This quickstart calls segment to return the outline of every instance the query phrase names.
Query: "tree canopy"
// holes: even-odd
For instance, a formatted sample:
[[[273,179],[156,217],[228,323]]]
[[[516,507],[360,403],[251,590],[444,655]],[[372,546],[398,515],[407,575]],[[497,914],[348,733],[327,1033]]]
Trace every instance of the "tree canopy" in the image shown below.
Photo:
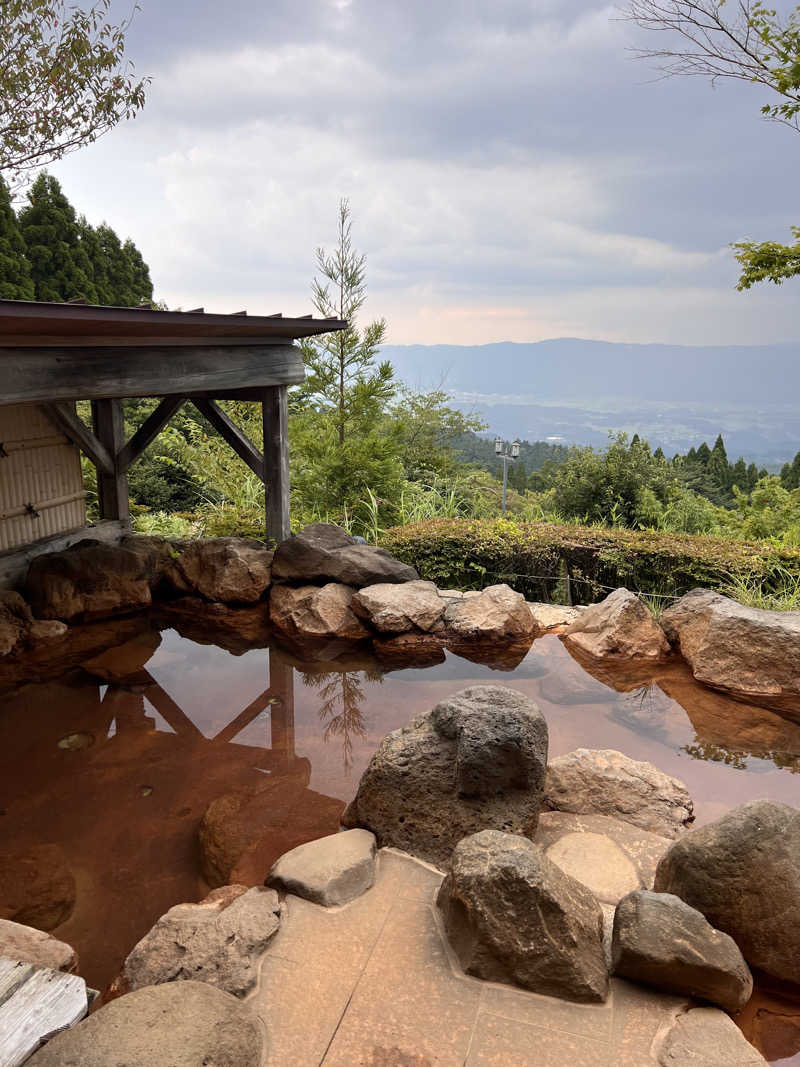
[[[13,186],[23,180],[25,172],[45,165],[84,145],[92,142],[123,120],[133,118],[143,105],[148,78],[136,79],[132,65],[125,60],[125,39],[131,18],[114,25],[108,18],[111,0],[98,0],[87,8],[71,4],[66,0],[2,0],[0,7],[0,171]]]
[[[35,291],[31,277],[30,266],[25,254],[25,242],[19,227],[17,217],[11,205],[8,187],[0,176],[0,298],[30,300],[34,299]]]

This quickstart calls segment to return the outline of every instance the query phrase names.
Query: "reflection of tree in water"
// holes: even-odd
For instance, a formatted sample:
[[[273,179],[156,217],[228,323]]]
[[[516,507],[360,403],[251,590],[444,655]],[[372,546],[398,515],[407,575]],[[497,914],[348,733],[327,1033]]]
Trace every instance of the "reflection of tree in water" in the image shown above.
[[[609,718],[636,733],[665,744],[669,744],[669,738],[665,723],[665,708],[659,705],[663,697],[663,691],[654,683],[649,683],[622,695],[616,703]]]
[[[318,712],[321,720],[325,725],[323,739],[326,743],[335,737],[342,737],[343,761],[345,772],[350,772],[352,765],[353,739],[363,739],[366,735],[366,722],[361,706],[364,700],[363,681],[382,682],[383,677],[380,673],[367,671],[353,672],[330,671],[319,673],[302,673],[304,685],[318,690],[322,699]]]
[[[800,757],[789,753],[781,752],[755,752],[731,749],[701,739],[695,735],[695,742],[681,747],[691,758],[725,764],[739,770],[748,770],[747,760],[751,758],[771,762],[780,769],[785,769],[794,774],[800,773]]]

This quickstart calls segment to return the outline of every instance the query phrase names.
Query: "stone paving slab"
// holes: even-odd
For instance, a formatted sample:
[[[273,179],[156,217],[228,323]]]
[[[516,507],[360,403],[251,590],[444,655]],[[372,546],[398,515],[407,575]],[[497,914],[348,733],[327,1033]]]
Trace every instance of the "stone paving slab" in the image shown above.
[[[259,984],[247,1001],[262,1019],[269,1035],[266,1067],[466,1067],[659,1067],[654,1051],[659,1049],[677,1016],[689,1008],[690,1000],[658,993],[612,978],[610,999],[603,1005],[578,1004],[464,976],[442,934],[434,897],[443,874],[391,848],[379,851],[375,885],[361,897],[339,908],[325,908],[290,895],[285,898],[280,930],[263,959]]]

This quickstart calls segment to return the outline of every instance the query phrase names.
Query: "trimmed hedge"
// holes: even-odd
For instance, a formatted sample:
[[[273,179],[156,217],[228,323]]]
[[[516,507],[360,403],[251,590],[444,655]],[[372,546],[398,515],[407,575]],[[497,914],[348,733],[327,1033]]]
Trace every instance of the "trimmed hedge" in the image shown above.
[[[624,586],[634,591],[656,595],[679,596],[696,587],[721,588],[735,576],[763,578],[766,587],[779,583],[781,572],[800,574],[800,549],[783,548],[764,543],[644,531],[494,520],[434,519],[385,531],[380,544],[399,559],[415,567],[423,578],[436,582],[437,586],[467,589],[505,582],[531,600],[580,603],[590,603],[603,598],[609,588]]]

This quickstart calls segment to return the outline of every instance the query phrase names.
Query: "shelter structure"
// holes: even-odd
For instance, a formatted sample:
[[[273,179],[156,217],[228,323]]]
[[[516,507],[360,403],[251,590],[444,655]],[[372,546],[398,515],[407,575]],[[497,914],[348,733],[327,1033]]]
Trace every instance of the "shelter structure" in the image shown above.
[[[207,313],[201,308],[186,312],[157,310],[149,305],[138,308],[101,307],[77,303],[52,303],[0,300],[0,585],[9,584],[16,568],[39,552],[62,548],[86,533],[86,513],[78,450],[82,451],[97,468],[100,521],[91,535],[111,540],[130,526],[127,471],[183,404],[191,402],[265,485],[265,530],[267,539],[278,541],[289,535],[289,490],[287,391],[305,378],[299,339],[346,328],[343,320]],[[264,448],[260,452],[218,404],[223,399],[258,401],[262,409]],[[129,440],[124,439],[123,398],[160,397],[155,410]],[[75,409],[77,400],[91,401],[92,425],[85,424]]]

